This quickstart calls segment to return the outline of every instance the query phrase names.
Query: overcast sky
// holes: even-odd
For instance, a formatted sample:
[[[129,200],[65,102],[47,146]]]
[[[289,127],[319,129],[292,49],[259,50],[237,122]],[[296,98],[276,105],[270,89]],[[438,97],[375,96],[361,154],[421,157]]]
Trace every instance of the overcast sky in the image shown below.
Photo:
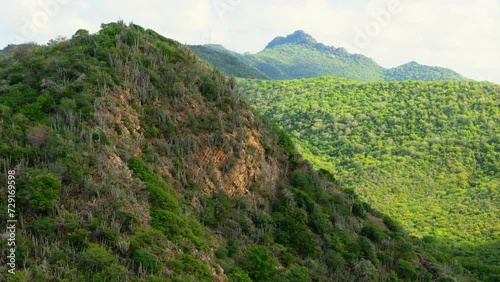
[[[149,1],[129,0],[18,0],[4,2],[0,11],[0,49],[10,43],[20,43],[24,41],[33,41],[43,44],[59,35],[70,37],[77,30],[82,28],[94,32],[98,31],[100,24],[120,19],[153,29],[162,34],[183,43],[193,44],[218,43],[241,53],[248,51],[254,53],[263,49],[274,37],[287,35],[300,28],[326,45],[345,48],[352,53],[360,53],[372,58],[384,67],[393,67],[410,61],[451,68],[468,77],[479,80],[487,80],[500,83],[500,0],[358,0],[207,0],[153,0]]]

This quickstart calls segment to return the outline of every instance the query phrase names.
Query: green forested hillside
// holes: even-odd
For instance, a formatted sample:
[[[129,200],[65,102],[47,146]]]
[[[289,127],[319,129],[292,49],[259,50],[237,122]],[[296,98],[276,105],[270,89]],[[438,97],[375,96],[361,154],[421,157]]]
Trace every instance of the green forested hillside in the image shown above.
[[[471,280],[451,258],[428,242],[409,237],[394,220],[360,201],[354,192],[339,185],[332,174],[324,170],[316,171],[298,154],[291,139],[268,120],[257,117],[236,90],[236,81],[211,68],[181,44],[137,25],[118,23],[104,24],[96,35],[80,29],[70,40],[44,46],[24,45],[15,47],[0,62],[0,168],[3,184],[9,179],[9,191],[16,191],[15,217],[17,221],[15,274],[7,274],[8,236],[1,235],[0,273],[2,281],[384,281],[463,281]],[[7,221],[7,185],[0,185],[0,220]]]
[[[499,242],[500,238],[500,86],[489,83],[463,82],[423,82],[419,81],[397,82],[363,83],[351,80],[325,77],[321,78],[286,81],[262,81],[242,80],[239,85],[249,101],[264,115],[275,121],[288,131],[301,148],[301,152],[317,166],[331,171],[343,185],[353,189],[367,202],[397,219],[410,233],[416,236],[439,241],[451,248],[450,252],[485,281],[497,281],[500,276]]]
[[[444,80],[455,81],[461,81],[466,80],[464,77],[450,69],[438,67],[434,67],[422,65],[415,62],[411,62],[397,67],[384,70],[384,81],[402,81],[409,80],[432,81],[440,81]]]

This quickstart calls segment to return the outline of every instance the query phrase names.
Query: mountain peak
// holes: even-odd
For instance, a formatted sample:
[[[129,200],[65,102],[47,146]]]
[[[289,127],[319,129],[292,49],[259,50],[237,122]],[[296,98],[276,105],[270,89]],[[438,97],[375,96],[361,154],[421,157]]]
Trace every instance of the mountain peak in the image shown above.
[[[285,44],[293,44],[310,45],[317,44],[317,42],[313,37],[302,30],[297,30],[292,34],[288,35],[285,37],[280,36],[273,39],[266,47],[266,49]]]

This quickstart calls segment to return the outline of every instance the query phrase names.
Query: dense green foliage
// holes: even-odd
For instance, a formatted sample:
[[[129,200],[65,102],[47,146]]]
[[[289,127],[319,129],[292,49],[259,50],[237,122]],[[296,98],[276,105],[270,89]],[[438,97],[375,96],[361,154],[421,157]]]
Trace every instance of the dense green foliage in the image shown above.
[[[199,46],[189,46],[195,52],[197,56],[216,67],[225,73],[237,77],[255,79],[263,79],[267,78],[265,75],[256,69],[242,62],[236,57],[230,54],[225,54],[207,47],[197,45]]]
[[[61,184],[59,180],[54,176],[50,174],[45,175],[39,175],[34,177],[30,179],[26,186],[26,189],[19,195],[28,201],[28,205],[31,209],[43,211],[47,210],[52,209],[59,200],[59,195],[61,188]]]
[[[393,81],[416,80],[432,81],[455,80],[460,81],[466,79],[454,71],[445,68],[424,66],[413,62],[395,68],[385,69],[368,57],[358,54],[350,54],[343,48],[330,47],[318,42],[308,34],[302,31],[297,31],[286,37],[277,37],[268,44],[265,49],[255,54],[240,54],[230,51],[219,45],[205,45],[206,49],[197,51],[197,53],[208,62],[229,74],[237,77],[250,78],[248,72],[241,73],[242,68],[239,63],[245,63],[248,67],[256,69],[270,78],[275,79],[287,79],[308,78],[322,76],[332,76],[356,79],[360,81]],[[236,69],[234,59],[238,60]],[[212,52],[206,52],[208,48]]]
[[[319,167],[331,170],[339,182],[352,189],[373,206],[395,218],[412,234],[419,237],[432,236],[442,242],[442,250],[451,246],[456,249],[450,252],[485,281],[495,281],[499,274],[498,243],[500,236],[500,86],[488,83],[464,82],[423,82],[417,81],[399,82],[361,83],[350,79],[322,78],[287,81],[240,81],[240,88],[261,113],[274,120],[290,133],[300,146],[303,153]],[[375,241],[380,240],[381,234],[371,226],[363,226],[361,234]],[[400,272],[411,273],[406,262],[397,263]],[[476,244],[485,244],[491,248],[478,253]],[[436,247],[441,243],[433,242]]]
[[[179,43],[136,25],[119,23],[104,24],[96,35],[80,29],[70,40],[53,42],[47,46],[19,45],[0,60],[0,171],[16,170],[18,192],[17,274],[4,276],[9,281],[222,281],[372,281],[391,279],[395,281],[428,281],[453,277],[460,279],[468,277],[446,255],[433,248],[427,248],[422,241],[408,237],[394,222],[359,200],[353,190],[343,190],[327,170],[315,171],[310,164],[302,160],[290,137],[271,122],[255,115],[236,90],[236,82],[200,61],[190,50]],[[7,240],[2,236],[0,261],[6,258]],[[6,221],[6,204],[2,195],[0,219]],[[0,272],[5,275],[7,266],[2,262]],[[3,185],[0,195],[8,194]]]

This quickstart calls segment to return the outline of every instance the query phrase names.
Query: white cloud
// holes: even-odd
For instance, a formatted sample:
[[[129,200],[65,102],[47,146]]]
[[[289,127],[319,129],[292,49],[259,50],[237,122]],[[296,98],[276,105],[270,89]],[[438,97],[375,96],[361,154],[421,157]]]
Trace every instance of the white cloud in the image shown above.
[[[102,22],[110,22],[122,18],[127,22],[132,21],[147,28],[154,29],[166,36],[187,44],[204,44],[210,37],[211,43],[220,43],[232,50],[257,52],[276,36],[283,36],[301,28],[321,42],[365,54],[386,67],[399,65],[413,60],[426,64],[449,67],[471,78],[493,80],[500,83],[500,35],[500,2],[496,0],[478,0],[473,2],[466,0],[377,0],[358,2],[342,0],[279,0],[275,1],[253,0],[203,0],[165,1],[111,0],[107,1],[87,0],[40,0],[46,2],[60,1],[59,10],[46,21],[29,40],[44,43],[58,35],[71,36],[78,28],[85,28],[95,32]],[[16,34],[23,38],[23,31],[26,27],[26,19],[33,22],[33,16],[45,11],[40,7],[39,0],[5,1],[0,12],[0,47],[12,42]],[[391,15],[389,24],[370,37],[367,46],[359,46],[354,39],[358,30],[366,30],[367,26],[373,31],[377,22],[374,14],[385,13],[389,1],[400,1],[402,12]]]

